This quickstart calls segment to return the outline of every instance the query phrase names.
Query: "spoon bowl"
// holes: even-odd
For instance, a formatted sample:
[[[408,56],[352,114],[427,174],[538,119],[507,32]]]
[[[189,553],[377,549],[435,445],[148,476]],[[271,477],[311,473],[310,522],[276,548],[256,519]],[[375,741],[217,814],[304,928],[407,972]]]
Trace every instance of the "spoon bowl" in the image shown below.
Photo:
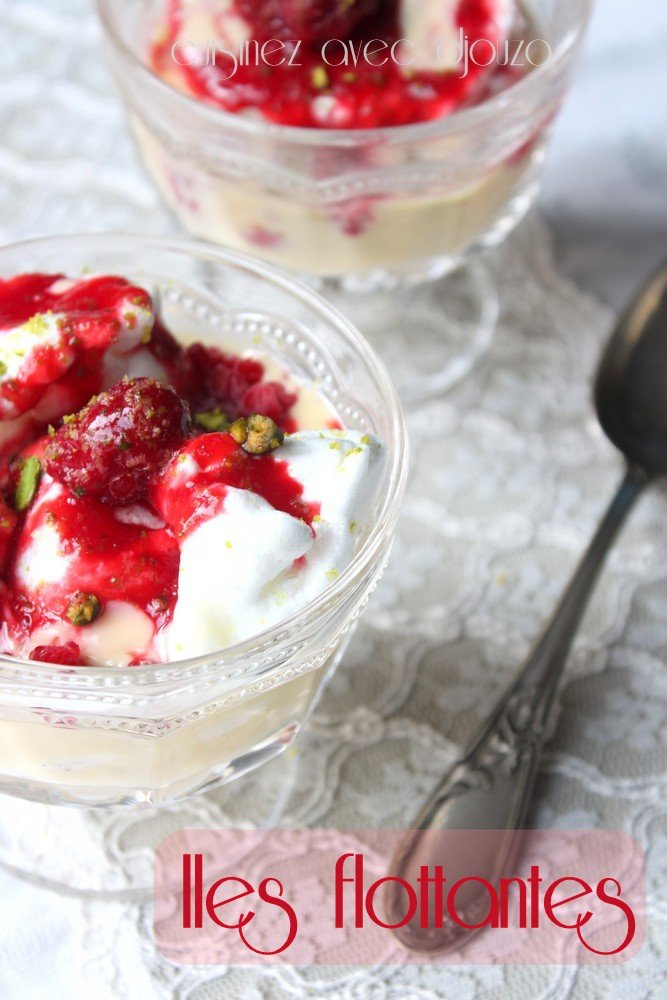
[[[653,277],[620,319],[600,362],[595,387],[595,403],[600,424],[609,438],[625,455],[630,465],[640,466],[650,477],[667,473],[667,263]]]

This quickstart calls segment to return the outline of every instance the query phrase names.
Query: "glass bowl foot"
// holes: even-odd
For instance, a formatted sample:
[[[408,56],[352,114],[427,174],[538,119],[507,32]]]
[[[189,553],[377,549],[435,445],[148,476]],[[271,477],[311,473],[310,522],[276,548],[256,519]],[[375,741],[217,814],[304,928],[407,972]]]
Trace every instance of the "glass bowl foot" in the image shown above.
[[[485,261],[478,258],[436,280],[413,287],[407,286],[393,293],[384,289],[368,291],[355,290],[354,295],[341,288],[327,287],[322,290],[333,303],[354,322],[381,356],[397,385],[403,402],[410,405],[443,395],[467,377],[489,348],[496,329],[499,313],[499,297],[495,282]]]

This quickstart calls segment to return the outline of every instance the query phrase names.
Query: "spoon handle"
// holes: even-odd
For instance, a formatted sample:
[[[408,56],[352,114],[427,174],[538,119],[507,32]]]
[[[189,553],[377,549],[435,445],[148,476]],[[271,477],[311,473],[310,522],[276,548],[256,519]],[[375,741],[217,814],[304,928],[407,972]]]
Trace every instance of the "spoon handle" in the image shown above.
[[[444,858],[434,859],[434,831],[479,829],[505,831],[521,829],[526,819],[544,740],[554,709],[556,692],[574,636],[607,553],[629,511],[648,480],[642,471],[630,467],[549,623],[513,685],[501,699],[465,754],[448,772],[413,824],[414,829],[392,862],[391,873],[413,880],[419,873],[420,865],[443,864]],[[520,845],[517,836],[500,835],[494,849],[476,860],[476,870],[454,874],[449,863],[447,877],[450,886],[458,877],[473,874],[495,881],[512,862]],[[421,928],[414,921],[394,932],[407,946],[421,951],[455,947],[461,934],[450,926],[438,931]],[[392,896],[387,900],[390,913],[399,912],[392,909]],[[474,911],[474,900],[467,901]]]

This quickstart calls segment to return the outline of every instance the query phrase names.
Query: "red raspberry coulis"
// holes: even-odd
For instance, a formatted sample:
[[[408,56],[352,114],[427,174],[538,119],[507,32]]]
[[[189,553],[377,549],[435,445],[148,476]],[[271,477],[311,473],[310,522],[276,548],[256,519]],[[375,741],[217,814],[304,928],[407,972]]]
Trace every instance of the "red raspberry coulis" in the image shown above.
[[[364,129],[404,125],[436,119],[485,98],[505,71],[494,63],[487,67],[471,62],[465,76],[460,69],[429,71],[400,66],[398,59],[408,62],[410,53],[377,65],[386,52],[364,59],[364,44],[380,39],[390,46],[401,39],[398,0],[352,4],[303,0],[236,0],[236,12],[248,22],[253,41],[261,42],[269,38],[302,42],[291,66],[289,56],[283,65],[269,65],[266,59],[252,59],[240,66],[220,48],[212,60],[207,52],[202,57],[174,60],[173,47],[180,34],[183,0],[169,0],[164,33],[150,51],[150,63],[157,74],[179,70],[191,95],[234,113],[255,109],[272,122],[299,127]],[[470,40],[496,40],[498,31],[495,0],[460,0],[455,23]],[[341,38],[357,56],[355,66],[351,55],[344,65],[328,65],[343,60],[343,46],[328,47],[326,63],[322,54],[322,43]],[[320,97],[327,97],[327,107],[323,109]]]
[[[312,524],[320,505],[304,501],[302,485],[290,476],[288,464],[273,455],[249,456],[228,433],[205,433],[190,423],[188,403],[194,412],[222,409],[230,421],[257,411],[271,417],[287,432],[299,429],[290,412],[297,398],[277,382],[265,381],[262,363],[197,343],[183,348],[157,318],[149,342],[136,348],[151,353],[175,388],[148,377],[121,381],[101,391],[105,352],[114,344],[121,326],[119,315],[129,304],[152,311],[150,295],[117,277],[94,277],[57,292],[52,286],[64,276],[31,274],[0,282],[0,334],[50,311],[60,316],[65,346],[55,360],[43,354],[11,386],[15,401],[38,400],[49,386],[62,405],[49,436],[32,409],[25,413],[19,434],[1,446],[5,464],[0,485],[0,619],[12,648],[27,650],[31,660],[71,665],[86,663],[79,644],[73,640],[30,646],[35,630],[65,621],[68,628],[85,629],[87,625],[73,625],[67,614],[77,594],[93,594],[103,610],[112,601],[127,602],[148,616],[157,632],[170,621],[177,598],[180,555],[178,537],[222,509],[228,488],[252,490],[276,508]],[[27,584],[18,571],[35,536],[46,527],[57,531],[65,569],[61,577]],[[27,458],[39,459],[41,474],[26,510],[16,512],[13,500]],[[177,476],[181,456],[196,461],[197,473],[187,478]],[[150,655],[140,649],[132,663],[150,663]]]
[[[209,433],[194,439],[186,444],[163,471],[156,483],[151,499],[155,508],[180,538],[202,522],[223,510],[227,487],[251,491],[262,497],[276,509],[301,519],[311,526],[320,509],[319,503],[303,501],[303,486],[289,474],[288,464],[273,455],[254,456],[247,454],[228,433]],[[193,474],[183,474],[181,470],[194,461],[198,470]]]

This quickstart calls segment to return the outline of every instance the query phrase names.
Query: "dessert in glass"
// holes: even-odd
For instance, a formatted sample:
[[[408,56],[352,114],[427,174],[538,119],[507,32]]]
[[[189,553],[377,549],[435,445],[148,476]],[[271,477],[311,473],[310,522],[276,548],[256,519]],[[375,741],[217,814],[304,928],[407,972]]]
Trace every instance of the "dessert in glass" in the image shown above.
[[[40,802],[97,805],[170,802],[229,780],[275,756],[298,736],[386,562],[406,480],[406,440],[398,397],[383,367],[353,327],[316,295],[258,262],[195,244],[114,235],[36,240],[0,250],[0,398],[1,511],[0,745],[3,760],[0,790]]]
[[[498,244],[525,214],[535,195],[551,125],[567,90],[589,12],[587,0],[333,0],[97,0],[113,68],[145,166],[180,223],[193,235],[256,255],[333,289],[372,290],[432,279],[452,272],[477,249]],[[470,364],[486,349],[495,323],[495,288],[478,260],[451,277],[451,300],[464,300],[470,317],[462,342],[450,344],[459,374],[467,352]],[[454,377],[440,372],[440,387]]]

